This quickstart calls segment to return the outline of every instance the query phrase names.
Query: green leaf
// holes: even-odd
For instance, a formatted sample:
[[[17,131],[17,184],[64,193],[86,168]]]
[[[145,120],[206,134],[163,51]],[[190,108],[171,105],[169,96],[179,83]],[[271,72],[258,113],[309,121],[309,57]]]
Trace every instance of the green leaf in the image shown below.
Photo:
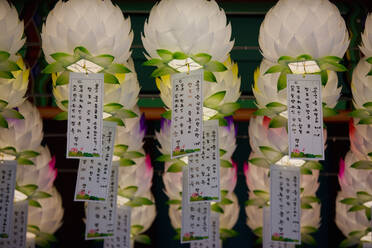
[[[104,55],[99,55],[89,59],[92,62],[100,66],[105,68],[109,66],[113,63],[114,59],[114,56],[107,54],[102,54]]]
[[[35,234],[39,232],[40,232],[40,228],[38,226],[34,225],[27,225],[27,231]]]
[[[307,233],[305,234],[313,233],[317,232],[318,229],[312,226],[304,226],[302,227],[301,228],[301,233]]]
[[[296,57],[296,60],[302,60],[300,61],[305,60],[312,60],[312,56],[311,56],[307,54],[301,54],[303,55],[298,55],[300,56]]]
[[[227,70],[226,66],[222,63],[217,61],[210,61],[202,67],[204,68],[204,69],[208,71],[215,72],[222,72]]]
[[[217,109],[221,114],[225,116],[229,116],[231,115],[240,108],[240,104],[238,103],[231,102],[229,103],[224,103],[221,107],[220,105]]]
[[[43,69],[42,73],[48,74],[60,72],[64,71],[65,69],[61,63],[57,62],[50,64],[46,66],[44,70]]]
[[[349,115],[354,118],[358,118],[361,119],[369,117],[370,115],[368,111],[363,109],[359,109],[352,111]]]
[[[228,190],[221,190],[221,196],[222,198],[227,197],[225,196],[229,193]]]
[[[21,192],[28,196],[30,196],[35,193],[35,192],[38,188],[38,186],[34,184],[27,184],[29,185],[20,186],[16,186],[16,189]]]
[[[14,77],[14,76],[11,72],[7,71],[0,71],[0,78],[11,79],[15,78]]]
[[[2,149],[1,147],[0,152],[2,152],[6,154],[16,156],[17,154],[17,152],[15,148],[13,147],[8,146],[3,148]]]
[[[156,66],[161,67],[159,66],[164,66],[164,62],[160,59],[156,58],[152,58],[154,59],[151,59],[147,61],[146,61],[141,65],[146,66]]]
[[[366,102],[368,103],[364,103],[363,106],[364,107],[368,109],[368,110],[372,110],[372,102]]]
[[[301,236],[301,241],[306,244],[313,245],[311,246],[316,246],[317,244],[315,240],[311,235],[302,233]]]
[[[232,229],[220,228],[220,234],[222,239],[232,238],[238,236],[239,234],[238,232]]]
[[[144,226],[140,225],[132,225],[131,228],[131,234],[134,235],[135,235],[141,232],[144,228]]]
[[[254,115],[259,116],[267,116],[269,117],[275,115],[275,112],[272,111],[266,108],[261,108],[254,112]]]
[[[326,108],[323,104],[323,116],[326,117],[334,116],[338,114],[339,113],[335,110],[331,108],[327,107]]]
[[[9,59],[8,58],[10,57],[10,54],[8,52],[4,51],[0,51],[0,63],[5,61]]]
[[[312,209],[312,206],[308,203],[301,203],[301,209]]]
[[[127,145],[122,144],[118,144],[114,146],[114,153],[119,154],[120,154],[119,156],[127,151],[128,147]]]
[[[134,196],[138,189],[138,187],[136,186],[129,186],[123,189],[118,188],[118,194],[123,197],[130,199]]]
[[[366,118],[364,118],[360,120],[358,124],[368,124],[366,125],[372,124],[372,116]]]
[[[359,244],[360,241],[357,239],[353,238],[349,238],[344,240],[340,243],[339,247],[341,248],[345,248],[353,246],[357,244]]]
[[[264,158],[253,158],[248,161],[248,162],[256,166],[266,168],[270,168],[270,163]]]
[[[20,70],[20,67],[14,62],[9,60],[1,63],[0,64],[0,71],[9,72],[16,71]]]
[[[342,58],[335,56],[324,56],[326,57],[322,57],[321,59],[322,61],[331,62],[338,63],[343,60],[342,59]]]
[[[26,158],[23,158],[21,157],[17,159],[17,163],[20,165],[34,165],[34,162]]]
[[[340,201],[340,202],[347,205],[356,205],[360,204],[358,200],[359,199],[353,198],[345,198]]]
[[[280,57],[279,58],[277,62],[278,62],[278,63],[290,61],[295,61],[295,58],[290,56],[282,56]]]
[[[163,49],[158,49],[156,50],[158,54],[164,61],[168,62],[172,60],[173,58],[173,53],[171,51]]]
[[[356,206],[352,206],[348,211],[349,212],[354,212],[362,210],[366,209],[365,208],[365,206],[361,205],[354,205]]]
[[[228,205],[233,204],[233,201],[225,197],[221,199],[220,204],[223,205]]]
[[[144,157],[144,154],[136,151],[129,151],[125,153],[124,157],[127,158],[131,159],[136,158]]]
[[[120,84],[120,83],[117,78],[117,77],[112,74],[108,73],[104,73],[104,83],[113,84]]]
[[[367,58],[366,61],[371,64],[372,64],[372,57]]]
[[[104,71],[112,74],[129,73],[132,71],[125,66],[120,64],[115,63],[110,65],[109,66],[106,70]]]
[[[204,104],[203,105],[208,108],[216,109],[221,102],[224,98],[226,94],[226,91],[220,91],[216,93],[215,93],[204,100]]]
[[[68,118],[68,112],[62,112],[58,114],[54,117],[54,120],[67,120]]]
[[[205,69],[204,74],[204,80],[210,82],[217,82],[217,80],[214,74],[212,73],[214,72],[206,71]]]
[[[39,192],[35,192],[32,196],[32,199],[43,199],[52,197],[52,195],[42,191],[37,191]]]
[[[314,161],[308,161],[303,165],[301,166],[304,167],[317,170],[322,170],[323,168],[322,164],[318,162]]]
[[[284,71],[286,68],[287,70],[287,66],[286,66],[279,64],[280,65],[275,65],[269,68],[264,74],[264,75],[267,74],[276,73]]]
[[[134,240],[135,238],[135,242],[136,241],[143,244],[150,245],[151,245],[151,240],[149,236],[144,234],[139,235],[135,236]]]
[[[289,69],[287,69],[283,71],[280,74],[279,79],[278,77],[277,90],[278,92],[286,88],[287,86],[287,74],[290,73]]]
[[[351,165],[352,168],[359,169],[372,169],[372,161],[366,160],[363,160],[356,162]]]
[[[173,59],[181,60],[189,58],[188,57],[185,53],[181,52],[176,52],[174,53],[173,54]]]
[[[327,84],[328,80],[328,71],[326,70],[322,70],[320,73],[322,85],[325,86]]]
[[[220,162],[220,166],[224,168],[233,168],[233,167],[232,163],[227,160],[221,159]]]
[[[201,53],[191,56],[192,59],[200,65],[202,65],[202,66],[206,64],[211,61],[212,56],[206,53]]]
[[[123,105],[122,105],[118,103],[111,103],[104,105],[103,110],[104,112],[111,113],[120,109],[123,108]]]
[[[32,150],[26,150],[21,152],[20,153],[21,157],[28,158],[32,158],[37,156],[41,154],[37,152]]]
[[[347,68],[341,64],[329,61],[319,61],[319,67],[323,70],[329,70],[337,72],[340,72],[347,71]]]
[[[119,161],[119,165],[122,166],[131,166],[136,164],[133,160],[129,159],[128,159],[121,158]]]
[[[319,197],[318,199],[316,196],[304,196],[301,198],[301,202],[306,203],[320,203]]]
[[[261,235],[262,237],[262,233],[263,229],[262,227],[259,227],[257,228],[253,230],[252,230],[255,235],[260,237]]]
[[[136,207],[144,205],[153,205],[154,203],[150,200],[148,198],[142,197],[133,197],[135,198],[128,202],[127,203],[126,205],[133,207]]]
[[[79,56],[82,58],[89,58],[91,55],[89,51],[84,47],[83,46],[79,46],[75,48],[74,51],[74,55]]]
[[[56,81],[56,86],[58,86],[65,85],[69,83],[69,72],[67,71],[65,71],[59,75]]]
[[[269,128],[280,128],[287,127],[287,119],[279,115],[278,115],[271,119],[271,120],[269,124]]]
[[[162,117],[166,119],[171,120],[171,115],[172,111],[170,110],[166,111],[160,115],[162,116]]]
[[[265,157],[266,158],[273,163],[274,163],[279,160],[283,157],[283,154],[280,152],[270,147],[266,146],[260,146],[259,148],[261,152]]]
[[[227,151],[223,149],[220,148],[219,150],[220,152],[220,157],[221,157],[227,153]]]
[[[211,205],[211,211],[212,211],[223,214],[224,212],[223,208],[221,206],[220,207],[218,203],[215,203]]]
[[[178,161],[176,162],[171,165],[170,166],[167,170],[167,172],[171,173],[175,173],[182,172],[182,169],[184,165],[181,163],[179,163]]]
[[[168,162],[172,160],[169,154],[163,154],[156,158],[156,161],[161,162]]]
[[[37,201],[35,200],[30,199],[29,202],[29,206],[37,207],[38,208],[42,208],[41,204]]]
[[[125,125],[122,119],[121,119],[117,117],[111,116],[104,119],[106,121],[116,122],[118,126],[125,126]]]
[[[50,56],[54,59],[64,67],[68,67],[68,66],[73,64],[77,62],[79,59],[79,58],[69,54],[65,53],[55,53]]]
[[[173,73],[178,73],[178,71],[174,69],[169,66],[163,66],[165,67],[160,67],[153,71],[154,72],[150,75],[153,77],[160,77],[166,75],[175,74]]]
[[[300,173],[303,175],[312,175],[312,170],[308,168],[302,166],[300,169]]]
[[[8,128],[8,123],[6,119],[0,114],[0,127],[7,128]]]
[[[13,109],[5,109],[4,111],[3,109],[2,116],[6,118],[19,119],[24,119],[24,116],[17,111]]]
[[[8,104],[8,102],[4,100],[0,100],[0,110],[4,109]]]
[[[262,190],[253,190],[254,195],[256,195],[258,197],[262,198],[266,200],[269,200],[270,196],[271,195],[267,192]]]
[[[123,109],[118,110],[115,112],[116,116],[120,117],[121,119],[134,118],[139,116],[134,112],[130,110],[122,108]]]
[[[251,206],[262,207],[267,205],[268,200],[264,198],[254,198],[247,200],[245,203],[246,206]]]
[[[269,109],[269,110],[274,112],[277,113],[275,114],[280,113],[287,110],[287,106],[281,103],[277,102],[272,102],[266,105],[267,109]]]
[[[168,200],[166,203],[170,205],[177,205],[182,204],[182,201],[177,199],[170,199],[172,200]]]

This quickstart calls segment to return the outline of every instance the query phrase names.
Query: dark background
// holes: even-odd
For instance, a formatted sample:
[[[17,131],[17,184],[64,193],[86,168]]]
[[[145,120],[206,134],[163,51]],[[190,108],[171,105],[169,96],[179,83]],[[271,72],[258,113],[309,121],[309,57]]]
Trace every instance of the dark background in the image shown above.
[[[55,184],[63,199],[63,206],[65,210],[63,225],[56,233],[58,241],[53,247],[101,247],[102,243],[83,240],[85,226],[82,220],[84,216],[83,203],[73,202],[73,198],[78,162],[74,160],[65,160],[66,135],[66,122],[60,122],[47,118],[46,108],[55,106],[51,92],[51,80],[49,75],[40,74],[40,70],[46,66],[41,49],[40,33],[42,24],[55,4],[56,0],[13,0],[12,3],[16,6],[21,17],[25,22],[26,45],[22,51],[26,57],[27,63],[32,69],[32,73],[28,95],[30,100],[44,110],[44,140],[43,144],[48,145],[52,154],[56,156],[58,173]],[[258,48],[258,36],[259,28],[265,14],[276,2],[271,0],[241,1],[231,1],[217,1],[225,10],[232,26],[235,45],[231,54],[233,60],[238,62],[240,74],[242,78],[242,95],[240,102],[243,109],[249,109],[254,108],[254,99],[252,95],[253,72],[260,62],[262,58]],[[326,159],[323,163],[324,168],[319,177],[320,185],[317,195],[321,200],[322,208],[321,214],[322,218],[320,229],[315,235],[319,247],[336,247],[345,238],[334,223],[335,211],[335,200],[339,187],[337,177],[339,159],[344,156],[349,149],[347,118],[342,117],[326,122],[328,133]],[[130,16],[135,36],[132,48],[136,69],[141,87],[139,106],[150,111],[154,107],[163,107],[153,79],[149,76],[152,69],[140,66],[145,60],[140,37],[144,22],[151,8],[156,1],[147,0],[113,1],[120,6],[126,16]],[[371,1],[367,0],[363,1],[349,0],[351,1],[333,1],[340,10],[347,24],[351,37],[350,47],[344,59],[344,63],[349,69],[348,73],[339,74],[339,82],[343,87],[342,96],[337,108],[343,112],[351,109],[350,77],[353,68],[361,57],[358,47],[366,16],[371,9]],[[243,203],[247,200],[247,189],[243,172],[243,163],[247,161],[250,150],[248,132],[248,118],[240,116],[234,116],[241,121],[236,122],[238,133],[237,140],[238,146],[232,158],[238,163],[238,182],[235,191],[239,199],[240,207],[240,217],[234,228],[240,235],[225,242],[223,247],[254,247],[256,237],[246,225],[246,217]],[[164,169],[161,163],[153,162],[154,174],[152,191],[156,200],[157,216],[151,228],[146,232],[152,239],[152,247],[181,247],[178,242],[171,238],[176,234],[170,224],[168,213],[167,198],[163,192],[164,188],[161,177]],[[146,120],[147,134],[145,138],[145,151],[150,154],[153,161],[159,154],[156,148],[158,144],[154,138],[154,130],[159,130],[160,120]],[[136,244],[136,247],[151,247],[143,245]]]

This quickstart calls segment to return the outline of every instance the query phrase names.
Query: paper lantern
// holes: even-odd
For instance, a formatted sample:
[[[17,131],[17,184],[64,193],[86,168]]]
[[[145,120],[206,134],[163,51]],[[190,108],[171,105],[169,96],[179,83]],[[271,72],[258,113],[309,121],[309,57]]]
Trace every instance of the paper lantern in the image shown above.
[[[49,193],[53,196],[52,197],[39,200],[41,207],[34,207],[30,206],[28,214],[28,231],[36,235],[36,244],[40,246],[44,246],[53,240],[51,235],[58,230],[58,229],[62,224],[62,220],[64,211],[62,205],[62,200],[60,195],[55,187],[51,188]],[[33,227],[35,225],[37,229]]]
[[[372,32],[371,34],[372,26],[372,15],[370,14],[369,14],[366,19],[364,32],[361,35],[362,43],[360,47],[360,49],[364,55],[364,56],[369,57],[371,57],[372,55]]]
[[[278,91],[276,82],[277,82],[279,77],[279,73],[269,74],[265,74],[266,71],[275,64],[265,59],[263,59],[260,65],[259,69],[256,70],[254,74],[255,83],[253,89],[253,93],[256,99],[258,109],[267,109],[266,105],[273,102],[279,103],[283,105],[287,106],[287,90],[282,90]],[[336,105],[341,93],[341,88],[343,87],[338,87],[338,78],[336,73],[332,71],[327,71],[328,79],[325,85],[322,85],[322,101],[327,108],[333,109]],[[287,116],[286,111],[281,115]],[[326,111],[323,115],[327,115]]]
[[[240,95],[241,79],[238,74],[238,66],[228,57],[224,64],[228,70],[221,72],[215,72],[216,82],[203,82],[203,96],[204,100],[203,117],[205,121],[217,115],[223,122],[223,117],[232,115],[240,106],[236,103]],[[172,88],[170,75],[167,75],[156,78],[156,82],[157,86],[160,91],[160,97],[168,109],[172,109]],[[219,99],[219,101],[211,103],[211,99]]]
[[[129,19],[125,19],[120,8],[112,4],[110,0],[103,1],[99,0],[71,0],[67,2],[59,1],[49,14],[42,30],[42,46],[46,59],[49,64],[42,72],[47,73],[52,73],[53,85],[53,93],[57,101],[57,105],[63,110],[67,111],[68,101],[68,71],[74,71],[92,73],[100,72],[105,74],[104,97],[104,118],[112,116],[111,121],[116,121],[119,125],[123,125],[122,119],[136,116],[131,110],[137,102],[139,87],[132,60],[128,59],[132,53],[129,51],[133,38]],[[59,120],[68,117],[64,114],[59,116]]]
[[[9,128],[0,128],[0,142],[1,152],[6,159],[13,159],[18,155],[18,164],[30,164],[29,158],[36,156],[31,153],[27,152],[23,154],[21,152],[28,151],[33,151],[38,149],[41,143],[43,136],[42,125],[42,121],[39,113],[36,107],[31,104],[31,103],[27,101],[18,107],[19,113],[23,115],[24,119],[20,120],[16,119],[8,119]],[[12,147],[11,149],[5,147]]]
[[[40,146],[37,150],[34,150],[40,154],[33,159],[34,165],[18,165],[16,181],[18,186],[33,185],[38,185],[38,191],[48,191],[53,185],[53,183],[57,175],[57,171],[55,168],[55,157],[51,157],[48,147]]]
[[[54,9],[50,12],[42,29],[42,45],[46,60],[50,64],[54,62],[52,54],[59,53],[65,53],[72,54],[76,47],[82,46],[95,56],[103,54],[108,54],[114,56],[114,62],[119,64],[126,62],[131,54],[130,48],[133,38],[133,33],[131,30],[130,18],[125,19],[121,10],[118,6],[113,5],[110,0],[70,0],[66,2],[60,1],[55,5]]]
[[[369,230],[370,226],[370,222],[367,218],[363,211],[349,211],[350,206],[349,206],[340,202],[347,197],[343,192],[339,192],[336,199],[336,214],[335,221],[337,226],[347,238],[341,243],[346,247],[353,246],[359,244],[363,242],[371,242],[371,233]]]
[[[281,56],[287,56],[296,57],[303,54],[307,54],[316,59],[331,55],[339,57],[343,57],[349,43],[349,38],[345,22],[336,6],[327,0],[280,0],[275,6],[268,11],[261,26],[259,36],[259,42],[260,48],[265,58],[275,63]]]
[[[0,0],[0,29],[3,34],[0,39],[0,127],[7,128],[8,126],[7,120],[10,118],[15,119],[21,119],[23,118],[15,108],[24,102],[28,84],[29,71],[26,67],[21,56],[17,54],[24,44],[26,39],[23,36],[24,29],[23,22],[19,20],[17,10],[5,0]]]
[[[203,67],[208,71],[216,71],[225,70],[219,62],[225,61],[235,42],[230,41],[231,33],[231,26],[227,22],[225,12],[219,7],[215,1],[195,0],[188,1],[176,0],[163,0],[156,4],[152,9],[149,17],[144,27],[144,33],[142,36],[142,41],[149,58],[154,59],[146,65],[153,65],[159,67],[152,75],[156,77],[179,72],[197,69]],[[213,73],[207,74],[212,78]]]

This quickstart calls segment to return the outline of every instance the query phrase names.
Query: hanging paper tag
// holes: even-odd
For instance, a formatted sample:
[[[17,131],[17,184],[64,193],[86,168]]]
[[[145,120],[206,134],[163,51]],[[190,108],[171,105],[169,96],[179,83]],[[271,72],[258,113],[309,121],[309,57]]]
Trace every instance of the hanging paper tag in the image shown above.
[[[301,218],[300,197],[300,167],[288,166],[270,165],[270,206],[271,224],[270,228],[271,232],[271,240],[276,242],[287,243],[300,244],[301,242],[300,222]]]
[[[363,248],[372,248],[372,243],[363,243]]]
[[[196,154],[188,156],[188,187],[188,198],[190,202],[215,201],[220,201],[220,162],[218,138],[218,133],[219,125],[218,120],[211,120],[203,123],[203,129],[202,152],[201,154]]]
[[[69,81],[69,92],[68,119],[67,148],[67,158],[83,158],[98,159],[102,158],[102,130],[103,94],[104,74],[90,74],[70,72]]]
[[[8,238],[11,231],[11,226],[13,211],[13,205],[16,177],[17,162],[15,161],[1,161],[0,164],[0,223],[0,240]]]
[[[287,81],[288,119],[289,154],[290,158],[310,160],[324,160],[323,120],[321,93],[321,79],[320,75],[303,75],[287,74]]]
[[[201,148],[202,134],[203,107],[202,84],[204,76],[204,71],[202,70],[195,70],[188,73],[176,73],[171,76],[172,86],[172,111],[171,134],[172,151],[170,156],[173,158],[180,157],[197,153],[200,153]]]
[[[183,182],[182,205],[182,216],[181,239],[181,243],[188,243],[203,240],[209,239],[210,212],[210,203],[206,202],[194,203],[190,204],[187,197],[188,195],[188,170],[185,165],[183,168]]]
[[[27,220],[28,210],[28,200],[23,200],[25,201],[21,201],[14,203],[12,219],[13,219],[12,228],[12,230],[9,239],[5,240],[0,240],[0,247],[5,248],[24,248],[26,245]]]
[[[107,198],[111,172],[113,151],[116,129],[116,122],[109,122],[103,121],[102,146],[102,153],[103,157],[101,160],[81,159],[79,165],[77,181],[75,192],[75,201],[100,201],[105,202]]]
[[[130,243],[131,221],[131,208],[127,206],[121,206],[123,205],[119,206],[118,205],[117,212],[116,229],[115,234],[113,238],[105,239],[104,242],[104,248],[130,248]]]
[[[103,239],[108,238],[114,235],[116,222],[117,197],[118,179],[118,166],[113,163],[111,174],[108,198],[106,203],[94,202],[88,202],[87,207],[86,235],[86,240],[93,239]]]
[[[205,240],[198,242],[193,242],[190,244],[190,248],[220,248],[221,246],[219,226],[219,213],[213,212],[211,212],[211,222],[209,234],[209,240]]]
[[[295,246],[294,244],[286,243],[279,243],[271,241],[270,221],[270,207],[264,207],[263,210],[263,248],[295,248]]]

